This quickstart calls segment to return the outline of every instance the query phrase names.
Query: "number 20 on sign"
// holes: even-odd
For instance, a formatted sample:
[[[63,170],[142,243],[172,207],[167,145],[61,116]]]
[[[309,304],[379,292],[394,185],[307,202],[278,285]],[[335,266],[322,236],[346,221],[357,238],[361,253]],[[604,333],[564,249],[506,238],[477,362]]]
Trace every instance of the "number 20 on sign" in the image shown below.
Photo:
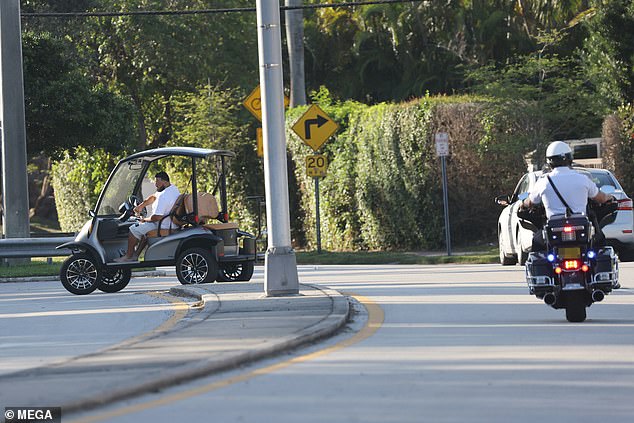
[[[317,154],[319,155],[311,155],[306,157],[306,170],[307,176],[312,177],[325,177],[328,164],[326,156]]]

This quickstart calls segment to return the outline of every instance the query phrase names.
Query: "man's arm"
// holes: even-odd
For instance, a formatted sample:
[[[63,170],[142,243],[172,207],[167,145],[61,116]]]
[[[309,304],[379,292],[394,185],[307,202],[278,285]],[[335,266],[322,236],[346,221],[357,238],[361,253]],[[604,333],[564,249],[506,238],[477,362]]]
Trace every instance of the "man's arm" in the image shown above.
[[[154,215],[142,219],[141,221],[146,222],[159,222],[163,217],[163,215],[158,215],[154,214]]]
[[[600,203],[604,203],[610,201],[615,200],[615,198],[613,195],[607,194],[601,191],[599,191],[597,195],[591,199]]]
[[[134,212],[136,213],[140,213],[144,208],[152,204],[156,199],[156,198],[155,194],[152,194],[145,200],[140,204],[134,208]]]

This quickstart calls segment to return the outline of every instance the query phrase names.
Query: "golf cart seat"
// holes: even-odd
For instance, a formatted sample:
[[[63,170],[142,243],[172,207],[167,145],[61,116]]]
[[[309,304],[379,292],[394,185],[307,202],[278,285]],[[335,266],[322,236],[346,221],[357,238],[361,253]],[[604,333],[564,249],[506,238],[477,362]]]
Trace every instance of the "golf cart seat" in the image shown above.
[[[217,201],[214,195],[210,193],[197,193],[198,201],[198,213],[201,225],[212,230],[223,230],[238,229],[239,225],[231,222],[223,223],[225,222],[210,223],[211,220],[219,220],[220,212]],[[187,195],[184,201],[184,205],[186,213],[191,213],[193,210],[193,195]]]

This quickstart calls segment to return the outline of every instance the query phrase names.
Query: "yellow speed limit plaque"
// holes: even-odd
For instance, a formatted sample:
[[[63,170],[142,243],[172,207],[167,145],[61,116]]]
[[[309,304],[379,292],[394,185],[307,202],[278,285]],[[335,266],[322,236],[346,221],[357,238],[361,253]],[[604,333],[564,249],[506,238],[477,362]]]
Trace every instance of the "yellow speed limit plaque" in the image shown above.
[[[325,177],[328,164],[326,156],[318,154],[319,155],[311,155],[306,157],[306,170],[307,176],[312,177]]]

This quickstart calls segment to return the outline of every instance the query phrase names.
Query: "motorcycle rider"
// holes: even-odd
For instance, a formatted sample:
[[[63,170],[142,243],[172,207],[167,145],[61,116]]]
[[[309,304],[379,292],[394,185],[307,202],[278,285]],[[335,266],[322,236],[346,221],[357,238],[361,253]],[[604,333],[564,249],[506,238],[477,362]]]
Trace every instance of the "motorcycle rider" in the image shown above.
[[[550,144],[546,151],[546,159],[552,170],[547,174],[542,175],[537,181],[526,199],[522,202],[521,207],[528,208],[543,203],[548,220],[555,215],[562,215],[566,214],[566,208],[553,188],[553,183],[573,213],[586,214],[588,199],[603,203],[610,201],[614,201],[614,197],[600,191],[592,180],[586,176],[571,169],[573,157],[571,147],[562,141],[555,141]],[[533,235],[532,252],[545,251],[545,245],[543,237],[543,231],[539,230]],[[595,226],[596,233],[599,239],[604,238],[600,228]],[[552,185],[547,177],[549,175],[552,181]]]

